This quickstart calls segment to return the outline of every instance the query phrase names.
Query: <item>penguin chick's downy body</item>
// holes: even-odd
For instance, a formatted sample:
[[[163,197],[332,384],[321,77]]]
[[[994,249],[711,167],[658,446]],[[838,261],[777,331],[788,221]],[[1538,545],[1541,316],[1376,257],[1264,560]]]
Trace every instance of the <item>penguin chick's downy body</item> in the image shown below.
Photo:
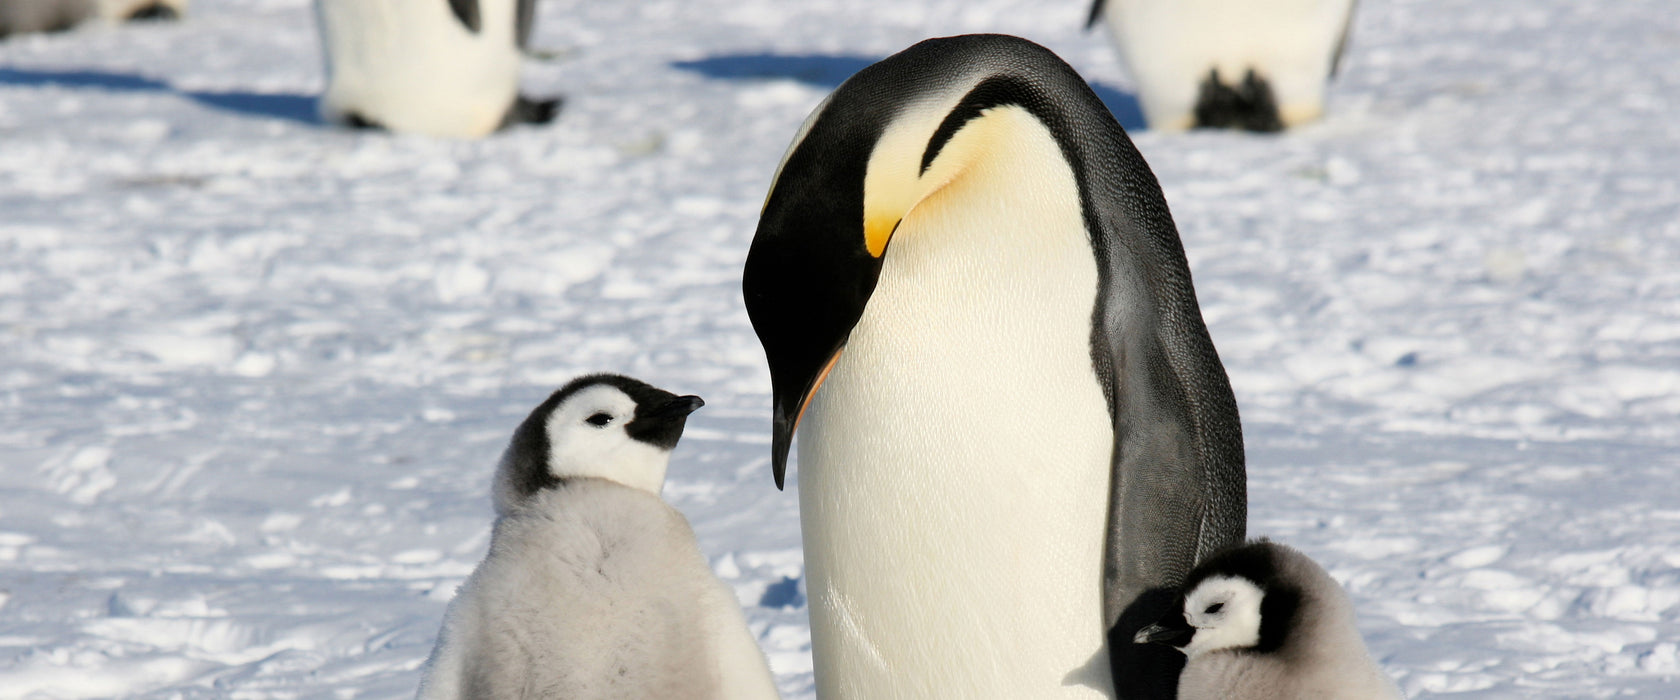
[[[1397,700],[1403,696],[1370,657],[1357,629],[1351,602],[1340,586],[1320,566],[1295,549],[1262,540],[1215,555],[1196,569],[1185,581],[1180,612],[1137,633],[1137,642],[1159,642],[1178,647],[1188,656],[1177,691],[1179,700],[1268,700],[1290,698],[1325,700]]]
[[[1322,115],[1326,82],[1335,74],[1345,45],[1356,0],[1094,0],[1089,23],[1103,19],[1138,92],[1139,100],[1150,129],[1175,131],[1195,127],[1234,128],[1272,132],[1316,120]]]
[[[321,117],[328,122],[444,137],[477,138],[514,123],[543,123],[551,120],[559,108],[559,100],[531,100],[518,93],[522,53],[534,22],[535,0],[317,0],[317,10],[327,69],[327,88],[320,102]]]
[[[95,17],[112,22],[154,19],[175,19],[185,14],[188,0],[0,0],[0,37],[24,33],[62,31]]]
[[[498,516],[488,553],[450,605],[420,687],[420,700],[675,698],[702,700],[758,700],[778,697],[771,676],[732,592],[713,575],[684,517],[658,497],[671,450],[680,437],[687,415],[703,403],[695,396],[677,396],[624,376],[592,375],[573,380],[537,408],[516,431],[496,473],[493,498]]]
[[[780,487],[797,427],[799,496],[817,692],[825,700],[908,698],[1111,698],[1132,684],[1125,674],[1160,672],[1169,683],[1178,676],[1177,653],[1131,642],[1135,630],[1160,613],[1131,622],[1124,614],[1145,592],[1174,587],[1204,555],[1244,541],[1247,496],[1236,402],[1201,317],[1181,243],[1157,181],[1111,113],[1071,67],[1042,46],[1008,35],[973,35],[927,40],[862,70],[838,87],[798,132],[772,184],[743,272],[744,301],[768,359],[773,388],[772,469]],[[1171,668],[1130,657],[1132,651],[1165,658]]]

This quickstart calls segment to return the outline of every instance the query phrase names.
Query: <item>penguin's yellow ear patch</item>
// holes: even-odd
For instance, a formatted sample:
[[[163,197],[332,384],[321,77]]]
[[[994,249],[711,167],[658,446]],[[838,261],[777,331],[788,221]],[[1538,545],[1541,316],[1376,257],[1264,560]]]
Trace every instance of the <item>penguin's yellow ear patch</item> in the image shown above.
[[[919,109],[901,116],[881,137],[870,157],[865,174],[863,231],[865,244],[871,256],[880,258],[902,219],[924,199],[958,179],[962,173],[996,149],[1007,147],[1007,136],[1025,120],[1035,119],[1024,109],[1011,104],[987,109],[964,125],[948,140],[924,173],[921,160],[931,137],[950,109]]]

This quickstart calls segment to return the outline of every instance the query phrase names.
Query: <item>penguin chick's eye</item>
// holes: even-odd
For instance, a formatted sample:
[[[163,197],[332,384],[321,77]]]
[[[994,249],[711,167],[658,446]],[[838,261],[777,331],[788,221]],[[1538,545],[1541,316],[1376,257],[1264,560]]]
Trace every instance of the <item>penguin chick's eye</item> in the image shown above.
[[[595,413],[586,419],[586,422],[597,427],[604,427],[612,422],[612,416],[605,413]]]
[[[1207,614],[1215,614],[1221,611],[1223,607],[1223,602],[1213,604],[1207,607],[1204,612]]]

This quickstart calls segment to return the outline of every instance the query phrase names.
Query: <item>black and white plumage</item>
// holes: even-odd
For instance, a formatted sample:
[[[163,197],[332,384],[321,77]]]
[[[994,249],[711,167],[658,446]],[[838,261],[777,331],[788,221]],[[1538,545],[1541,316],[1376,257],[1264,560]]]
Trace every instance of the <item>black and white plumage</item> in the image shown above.
[[[550,122],[559,108],[559,99],[535,100],[518,93],[522,51],[529,39],[535,15],[535,0],[316,0],[327,71],[327,88],[320,101],[321,117],[328,122],[447,137],[477,138],[511,124]]]
[[[671,451],[679,440],[688,414],[703,404],[699,397],[675,395],[620,375],[592,375],[573,380],[536,408],[517,430],[497,469],[493,497],[497,514],[489,552],[450,605],[419,690],[420,700],[511,700],[517,698],[692,698],[704,700],[763,700],[777,697],[772,677],[732,592],[713,575],[685,518],[658,497]]]
[[[1126,67],[1135,82],[1141,106],[1151,129],[1178,130],[1195,127],[1235,128],[1273,132],[1319,119],[1323,111],[1326,82],[1335,75],[1345,48],[1356,0],[1093,0],[1089,23],[1103,19]]]
[[[111,22],[157,19],[175,19],[185,14],[189,0],[0,0],[0,38],[13,34],[60,31],[68,29],[84,21],[96,18]]]
[[[746,264],[743,283],[748,313],[767,355],[774,390],[772,466],[781,485],[795,429],[800,429],[798,482],[818,694],[824,698],[1111,697],[1116,677],[1156,669],[1131,654],[1164,656],[1168,681],[1177,677],[1178,654],[1131,643],[1134,619],[1114,627],[1143,592],[1176,585],[1204,554],[1242,541],[1247,517],[1242,442],[1235,401],[1199,312],[1181,244],[1156,179],[1106,107],[1069,66],[1043,47],[1014,36],[977,35],[928,40],[858,72],[817,108],[796,136],[772,184]]]
[[[1296,549],[1262,540],[1218,554],[1199,566],[1184,582],[1177,613],[1137,633],[1136,641],[1168,644],[1180,648],[1188,658],[1177,689],[1179,700],[1270,700],[1278,698],[1319,698],[1325,700],[1397,700],[1403,696],[1370,657],[1357,628],[1352,604],[1344,590],[1317,564]]]

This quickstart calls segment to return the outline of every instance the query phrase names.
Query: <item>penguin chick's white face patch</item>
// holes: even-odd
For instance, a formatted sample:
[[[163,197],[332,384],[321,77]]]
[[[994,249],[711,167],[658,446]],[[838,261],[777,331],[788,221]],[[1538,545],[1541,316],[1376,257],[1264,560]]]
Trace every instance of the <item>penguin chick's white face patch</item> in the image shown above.
[[[625,429],[635,416],[636,402],[621,390],[610,385],[598,385],[581,390],[569,397],[549,415],[546,426],[550,447],[549,470],[556,477],[599,477],[656,494],[661,490],[670,456],[669,450],[632,438]]]
[[[1193,658],[1205,653],[1228,649],[1256,647],[1260,641],[1261,604],[1265,594],[1254,582],[1238,577],[1217,576],[1206,579],[1186,595],[1183,612],[1186,620],[1195,630],[1192,639],[1182,648],[1188,657]]]

